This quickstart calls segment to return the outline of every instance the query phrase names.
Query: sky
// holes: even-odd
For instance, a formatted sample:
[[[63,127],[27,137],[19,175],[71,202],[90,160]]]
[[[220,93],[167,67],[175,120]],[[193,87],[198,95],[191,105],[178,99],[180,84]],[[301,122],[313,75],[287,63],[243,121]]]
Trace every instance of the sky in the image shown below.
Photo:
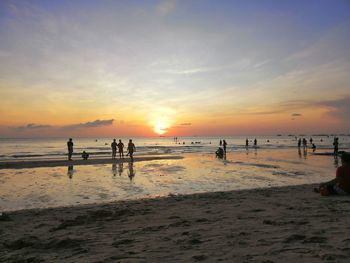
[[[25,0],[21,1],[1,0],[0,8],[0,137],[60,137],[133,136],[194,136],[294,134],[350,133],[350,0],[310,0],[306,1],[252,0],[243,1],[205,0],[109,0],[83,0],[67,1]]]

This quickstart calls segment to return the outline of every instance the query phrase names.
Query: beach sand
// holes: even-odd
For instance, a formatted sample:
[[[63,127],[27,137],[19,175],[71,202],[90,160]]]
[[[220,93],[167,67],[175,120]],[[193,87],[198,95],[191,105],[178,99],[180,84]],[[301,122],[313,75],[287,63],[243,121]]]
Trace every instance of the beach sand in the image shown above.
[[[350,254],[350,197],[322,197],[312,191],[314,185],[302,185],[274,188],[208,193],[118,202],[105,204],[17,211],[4,214],[0,217],[0,262],[194,262],[198,261],[215,262],[349,262]]]

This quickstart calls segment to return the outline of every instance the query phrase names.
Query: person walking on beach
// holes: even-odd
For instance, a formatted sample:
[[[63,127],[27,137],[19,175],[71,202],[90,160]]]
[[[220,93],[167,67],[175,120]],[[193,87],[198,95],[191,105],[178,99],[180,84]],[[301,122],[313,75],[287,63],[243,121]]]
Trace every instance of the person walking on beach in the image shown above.
[[[126,155],[129,155],[131,160],[132,162],[133,160],[133,154],[136,150],[136,148],[133,142],[132,143],[132,139],[129,139],[128,148],[128,154]]]
[[[226,150],[227,144],[225,140],[224,139],[222,143],[223,145],[224,154],[226,155]]]
[[[222,146],[222,140],[220,140],[219,143],[220,146]]]
[[[115,159],[116,158],[117,146],[116,139],[113,139],[113,142],[111,143],[112,153],[112,159]]]
[[[254,141],[254,145],[256,148],[257,144],[257,139],[255,137]]]
[[[119,139],[119,143],[117,145],[120,159],[123,158],[124,158],[124,157],[123,151],[124,145],[121,140],[122,139]]]
[[[74,145],[71,137],[67,143],[68,151],[68,160],[72,160],[73,148]]]
[[[248,139],[246,139],[245,143],[246,149],[248,147],[249,143]]]
[[[298,148],[302,147],[301,146],[301,138],[299,138],[298,143]]]

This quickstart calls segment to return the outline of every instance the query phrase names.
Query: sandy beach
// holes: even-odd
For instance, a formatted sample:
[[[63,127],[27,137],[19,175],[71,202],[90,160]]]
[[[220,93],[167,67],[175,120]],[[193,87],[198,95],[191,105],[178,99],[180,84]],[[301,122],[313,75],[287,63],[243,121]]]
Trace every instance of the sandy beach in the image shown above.
[[[297,186],[199,194],[132,201],[124,201],[106,204],[48,209],[24,210],[3,214],[0,219],[0,233],[1,237],[0,250],[0,261],[5,262],[193,262],[197,261],[214,262],[347,262],[350,255],[350,197],[322,197],[312,192],[313,185]]]

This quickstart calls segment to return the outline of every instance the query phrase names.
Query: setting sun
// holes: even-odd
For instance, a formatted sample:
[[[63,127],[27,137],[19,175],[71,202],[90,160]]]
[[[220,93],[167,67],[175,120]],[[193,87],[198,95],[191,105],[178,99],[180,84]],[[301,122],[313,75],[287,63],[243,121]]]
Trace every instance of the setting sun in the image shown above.
[[[162,135],[167,132],[168,127],[169,129],[169,124],[162,120],[157,120],[155,123],[154,127],[153,128],[154,132],[160,135]]]

